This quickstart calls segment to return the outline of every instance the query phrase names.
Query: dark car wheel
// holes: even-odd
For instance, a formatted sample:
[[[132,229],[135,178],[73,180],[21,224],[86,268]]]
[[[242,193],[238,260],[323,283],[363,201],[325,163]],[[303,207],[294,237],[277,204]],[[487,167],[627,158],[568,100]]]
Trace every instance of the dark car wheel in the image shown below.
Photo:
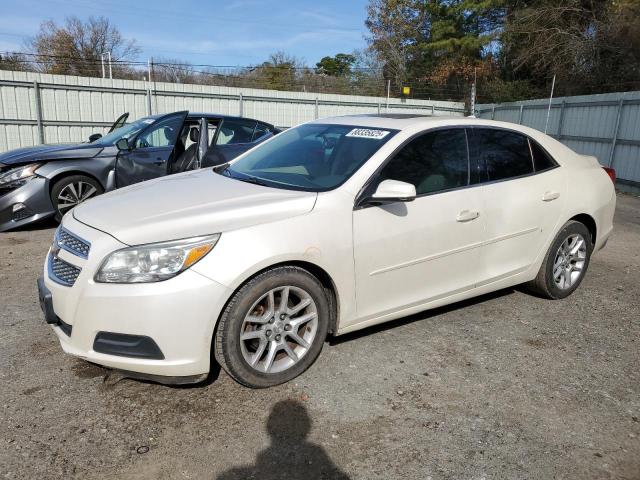
[[[542,264],[536,279],[528,283],[527,287],[533,292],[550,299],[561,299],[567,297],[577,289],[585,276],[590,260],[593,249],[593,245],[590,232],[584,224],[576,221],[568,221],[557,235],[551,245]]]
[[[94,179],[90,177],[82,175],[73,175],[61,179],[54,184],[51,191],[51,198],[55,211],[55,217],[57,221],[61,220],[65,213],[80,203],[88,199],[100,194],[104,191],[100,184]]]
[[[256,276],[239,289],[229,302],[220,318],[215,338],[214,351],[216,359],[229,375],[241,384],[254,388],[263,388],[277,385],[289,381],[302,373],[315,361],[323,346],[329,326],[329,303],[322,285],[315,277],[305,270],[297,267],[279,267]]]

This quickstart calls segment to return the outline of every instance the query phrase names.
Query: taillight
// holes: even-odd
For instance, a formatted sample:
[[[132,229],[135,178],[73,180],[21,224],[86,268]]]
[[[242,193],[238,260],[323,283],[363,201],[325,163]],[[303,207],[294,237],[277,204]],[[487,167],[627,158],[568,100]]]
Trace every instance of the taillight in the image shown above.
[[[615,184],[616,180],[616,174],[615,169],[607,167],[602,167],[609,176],[614,184]]]

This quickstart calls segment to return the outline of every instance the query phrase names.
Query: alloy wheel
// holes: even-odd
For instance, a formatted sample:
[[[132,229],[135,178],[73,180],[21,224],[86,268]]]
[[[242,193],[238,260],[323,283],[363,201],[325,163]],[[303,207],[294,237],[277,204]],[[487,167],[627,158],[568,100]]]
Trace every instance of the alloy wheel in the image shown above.
[[[316,305],[310,294],[301,288],[292,286],[282,286],[270,290],[261,296],[250,308],[243,321],[240,331],[240,341],[243,358],[252,368],[262,373],[277,373],[289,369],[300,361],[309,350],[314,341],[318,328],[318,314]]]
[[[557,250],[553,266],[553,277],[557,287],[564,290],[571,288],[578,280],[582,274],[587,257],[587,243],[582,235],[576,233],[567,237]]]
[[[81,181],[70,183],[63,188],[58,195],[57,200],[57,207],[59,212],[63,214],[68,210],[74,207],[80,203],[92,197],[97,193],[97,189],[89,183]]]

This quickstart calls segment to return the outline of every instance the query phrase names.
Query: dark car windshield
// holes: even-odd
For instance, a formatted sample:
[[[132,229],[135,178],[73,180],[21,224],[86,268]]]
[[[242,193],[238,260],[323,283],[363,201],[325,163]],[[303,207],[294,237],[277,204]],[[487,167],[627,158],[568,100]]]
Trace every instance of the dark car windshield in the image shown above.
[[[102,137],[93,143],[100,146],[113,146],[121,138],[126,138],[128,139],[134,136],[149,125],[155,122],[156,118],[142,118],[127,124]]]
[[[256,148],[220,172],[222,174],[242,180],[279,188],[313,191],[324,191],[333,189],[342,184],[397,132],[397,130],[330,124],[306,124],[285,131],[266,143]]]

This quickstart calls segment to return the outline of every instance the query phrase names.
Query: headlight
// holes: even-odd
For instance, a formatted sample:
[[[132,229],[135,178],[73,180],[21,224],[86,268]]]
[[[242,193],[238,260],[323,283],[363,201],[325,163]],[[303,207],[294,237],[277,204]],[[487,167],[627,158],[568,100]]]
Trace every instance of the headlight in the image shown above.
[[[20,186],[24,183],[26,179],[34,175],[36,170],[42,165],[38,163],[33,163],[35,164],[24,165],[11,169],[4,173],[0,175],[0,187],[16,186]]]
[[[176,241],[150,244],[131,247],[115,251],[105,258],[98,272],[95,276],[95,281],[102,283],[145,283],[162,281],[174,277],[197,262],[212,250],[219,238],[219,234],[197,237]]]

